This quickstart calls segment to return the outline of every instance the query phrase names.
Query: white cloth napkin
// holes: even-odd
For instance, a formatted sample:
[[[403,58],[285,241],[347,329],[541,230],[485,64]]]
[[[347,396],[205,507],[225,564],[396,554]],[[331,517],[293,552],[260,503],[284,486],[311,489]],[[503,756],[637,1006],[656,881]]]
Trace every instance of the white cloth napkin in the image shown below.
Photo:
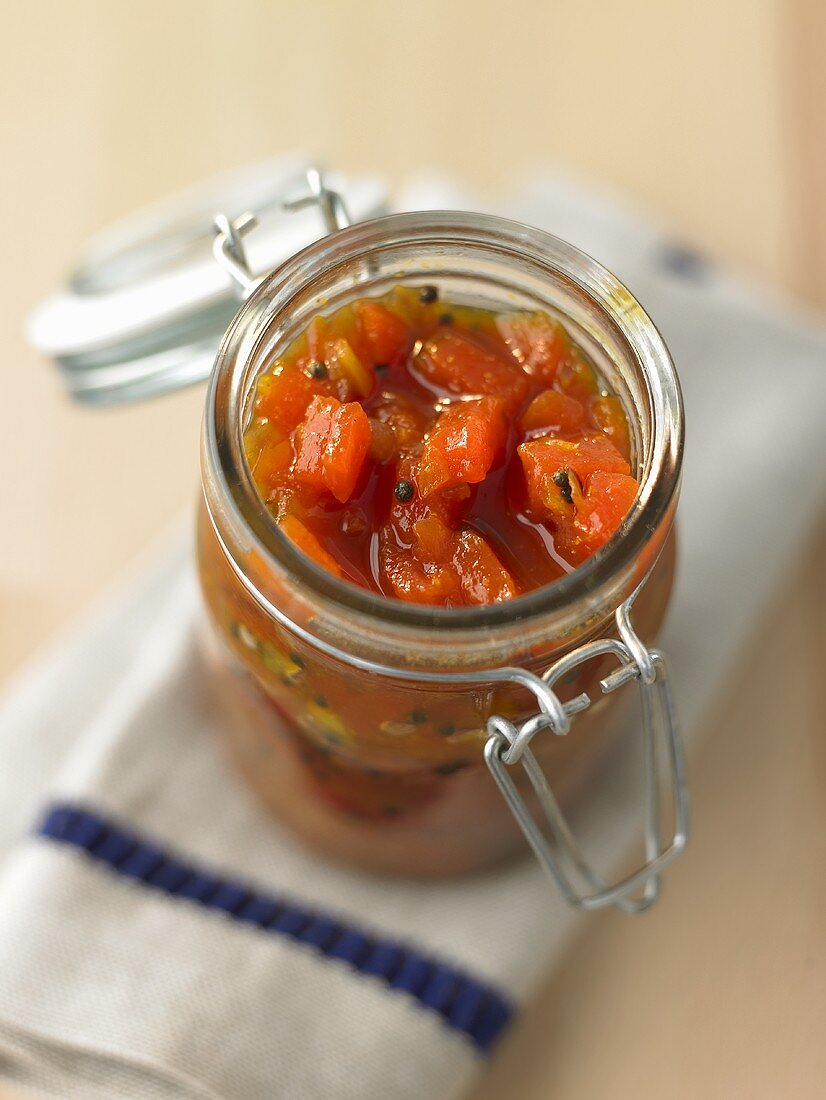
[[[66,1098],[306,1098],[310,1100],[444,1100],[465,1091],[507,1022],[562,951],[575,919],[529,858],[490,874],[435,885],[369,877],[323,863],[263,814],[223,757],[215,718],[206,706],[194,636],[199,610],[189,539],[185,537],[19,679],[0,710],[0,1075],[39,1095]],[[814,325],[730,280],[638,216],[559,180],[536,180],[495,209],[566,237],[596,255],[626,281],[658,322],[677,362],[686,395],[688,441],[680,522],[681,560],[674,604],[662,644],[670,655],[686,739],[713,725],[712,704],[745,640],[788,573],[826,498],[822,435],[826,402],[826,337]],[[619,752],[583,811],[581,826],[606,867],[615,869],[629,856],[636,832],[633,755]],[[440,182],[419,181],[398,199],[403,208],[465,204]]]

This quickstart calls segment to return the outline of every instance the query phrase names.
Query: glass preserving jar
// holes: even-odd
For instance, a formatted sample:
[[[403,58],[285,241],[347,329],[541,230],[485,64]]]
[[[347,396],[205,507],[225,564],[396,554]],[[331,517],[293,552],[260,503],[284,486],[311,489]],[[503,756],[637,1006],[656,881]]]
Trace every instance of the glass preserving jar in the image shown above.
[[[229,747],[262,803],[314,847],[366,869],[438,877],[479,869],[522,849],[525,839],[570,903],[587,909],[610,903],[637,912],[656,899],[661,869],[683,849],[687,834],[687,805],[680,749],[664,658],[652,645],[667,608],[674,565],[673,517],[678,495],[683,433],[681,398],[672,362],[654,325],[627,289],[595,261],[554,237],[512,222],[466,213],[433,212],[385,217],[386,191],[377,177],[326,177],[300,157],[246,166],[126,219],[91,242],[70,281],[37,308],[27,326],[31,343],[54,359],[73,398],[88,405],[107,405],[138,400],[210,378],[202,441],[202,496],[198,524],[198,562],[206,608],[205,649]],[[355,298],[381,294],[397,284],[437,286],[444,301],[496,310],[542,309],[559,319],[624,405],[630,425],[638,497],[617,533],[600,551],[563,579],[505,603],[453,609],[402,603],[360,589],[319,568],[284,537],[254,487],[241,444],[257,376],[315,316],[332,313]],[[619,882],[605,883],[577,845],[564,812],[589,780],[617,728],[618,688],[636,683],[642,704],[644,864]]]
[[[208,616],[206,649],[231,751],[261,802],[309,843],[331,856],[376,871],[439,877],[479,869],[521,850],[525,836],[573,902],[589,905],[621,900],[641,885],[649,901],[660,869],[685,843],[685,809],[679,753],[663,657],[650,649],[668,606],[674,563],[673,518],[678,495],[683,435],[681,398],[671,359],[653,323],[626,288],[594,260],[552,236],[505,220],[474,214],[429,212],[377,218],[331,234],[291,258],[253,288],[224,336],[210,383],[202,439],[203,499],[198,524],[198,561]],[[328,314],[358,297],[383,294],[399,283],[436,285],[449,302],[496,310],[542,309],[561,320],[627,409],[632,435],[632,470],[640,482],[639,496],[617,534],[587,562],[552,584],[502,604],[456,609],[407,604],[377,595],[338,579],[309,560],[283,535],[256,490],[242,447],[257,377],[319,313]],[[669,843],[662,843],[656,821],[647,817],[647,865],[620,885],[610,888],[580,862],[581,889],[558,864],[580,858],[542,775],[551,776],[556,797],[565,807],[587,778],[616,725],[614,689],[633,679],[641,685],[653,798],[655,742],[661,738],[675,797],[675,831]],[[543,810],[555,844],[549,848],[532,816]]]

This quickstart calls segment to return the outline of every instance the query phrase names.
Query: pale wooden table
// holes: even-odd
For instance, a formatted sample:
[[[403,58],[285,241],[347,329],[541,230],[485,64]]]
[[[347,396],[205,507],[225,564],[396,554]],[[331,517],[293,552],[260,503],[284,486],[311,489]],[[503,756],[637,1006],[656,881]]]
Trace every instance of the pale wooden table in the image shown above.
[[[0,678],[6,676],[117,578],[161,530],[195,501],[201,392],[189,392],[144,407],[107,413],[81,412],[61,399],[53,372],[26,348],[20,329],[25,312],[61,277],[83,238],[114,216],[223,167],[300,146],[346,168],[384,169],[391,179],[433,164],[458,172],[472,186],[499,185],[537,165],[556,162],[632,192],[716,252],[783,287],[826,298],[824,230],[822,113],[794,109],[796,94],[823,79],[812,31],[820,16],[808,0],[739,0],[538,5],[516,0],[503,24],[500,4],[422,0],[417,5],[151,0],[139,6],[88,0],[19,5],[0,2],[6,13],[4,62],[0,69],[0,194],[3,212],[1,404]],[[816,1098],[826,1093],[822,1027],[826,1012],[826,813],[822,697],[825,538],[820,538],[772,615],[692,763],[695,827],[692,845],[656,911],[637,921],[610,914],[589,918],[575,948],[498,1055],[473,1100],[557,1098]]]

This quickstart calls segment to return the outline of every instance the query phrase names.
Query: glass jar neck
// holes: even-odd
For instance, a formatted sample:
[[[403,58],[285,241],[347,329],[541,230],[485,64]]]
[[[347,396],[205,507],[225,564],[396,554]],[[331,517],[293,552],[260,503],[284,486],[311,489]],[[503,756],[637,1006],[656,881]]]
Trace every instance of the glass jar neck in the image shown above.
[[[208,393],[202,442],[202,470],[205,499],[215,531],[238,578],[267,612],[339,654],[400,668],[487,667],[571,647],[598,628],[647,576],[656,561],[669,530],[678,493],[683,434],[682,403],[673,364],[656,327],[627,289],[594,260],[558,239],[517,223],[475,214],[427,211],[364,222],[313,244],[272,273],[243,305],[223,339]],[[320,313],[329,313],[357,297],[380,294],[410,279],[438,284],[446,300],[498,310],[543,309],[561,318],[629,412],[640,493],[621,529],[599,552],[565,578],[506,603],[459,609],[413,605],[376,595],[329,574],[300,553],[282,533],[257,492],[244,455],[243,433],[257,376]]]

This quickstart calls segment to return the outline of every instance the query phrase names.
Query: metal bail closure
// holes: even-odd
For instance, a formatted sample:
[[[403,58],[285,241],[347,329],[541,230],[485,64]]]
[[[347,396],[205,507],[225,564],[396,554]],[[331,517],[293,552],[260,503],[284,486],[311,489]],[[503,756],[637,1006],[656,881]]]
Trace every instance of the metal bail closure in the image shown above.
[[[620,640],[607,638],[587,643],[556,662],[542,676],[543,691],[534,689],[541,711],[518,726],[501,716],[492,716],[487,723],[488,737],[484,752],[486,763],[512,813],[543,869],[549,874],[571,905],[587,910],[613,905],[627,912],[641,912],[657,900],[661,872],[685,847],[688,834],[688,801],[681,744],[665,658],[659,650],[646,648],[631,626],[630,609],[639,589],[615,613]],[[529,744],[541,729],[550,728],[556,736],[568,733],[571,717],[591,704],[587,694],[563,704],[553,690],[557,682],[581,664],[610,653],[619,661],[619,668],[599,682],[605,695],[634,679],[638,682],[641,695],[645,801],[644,815],[645,861],[639,868],[613,884],[607,883],[585,857]],[[545,828],[538,822],[525,802],[508,770],[517,763],[522,764],[539,803]],[[673,829],[668,840],[662,836],[660,793],[662,785],[668,785],[673,812]]]
[[[214,217],[214,231],[213,254],[217,263],[233,280],[240,298],[245,299],[254,291],[260,280],[254,277],[246,257],[243,235],[258,226],[258,218],[249,210],[233,221],[221,212]],[[282,201],[282,209],[290,214],[315,205],[319,208],[327,234],[349,227],[351,221],[343,196],[326,185],[323,173],[319,168],[312,166],[306,170],[306,189]]]

